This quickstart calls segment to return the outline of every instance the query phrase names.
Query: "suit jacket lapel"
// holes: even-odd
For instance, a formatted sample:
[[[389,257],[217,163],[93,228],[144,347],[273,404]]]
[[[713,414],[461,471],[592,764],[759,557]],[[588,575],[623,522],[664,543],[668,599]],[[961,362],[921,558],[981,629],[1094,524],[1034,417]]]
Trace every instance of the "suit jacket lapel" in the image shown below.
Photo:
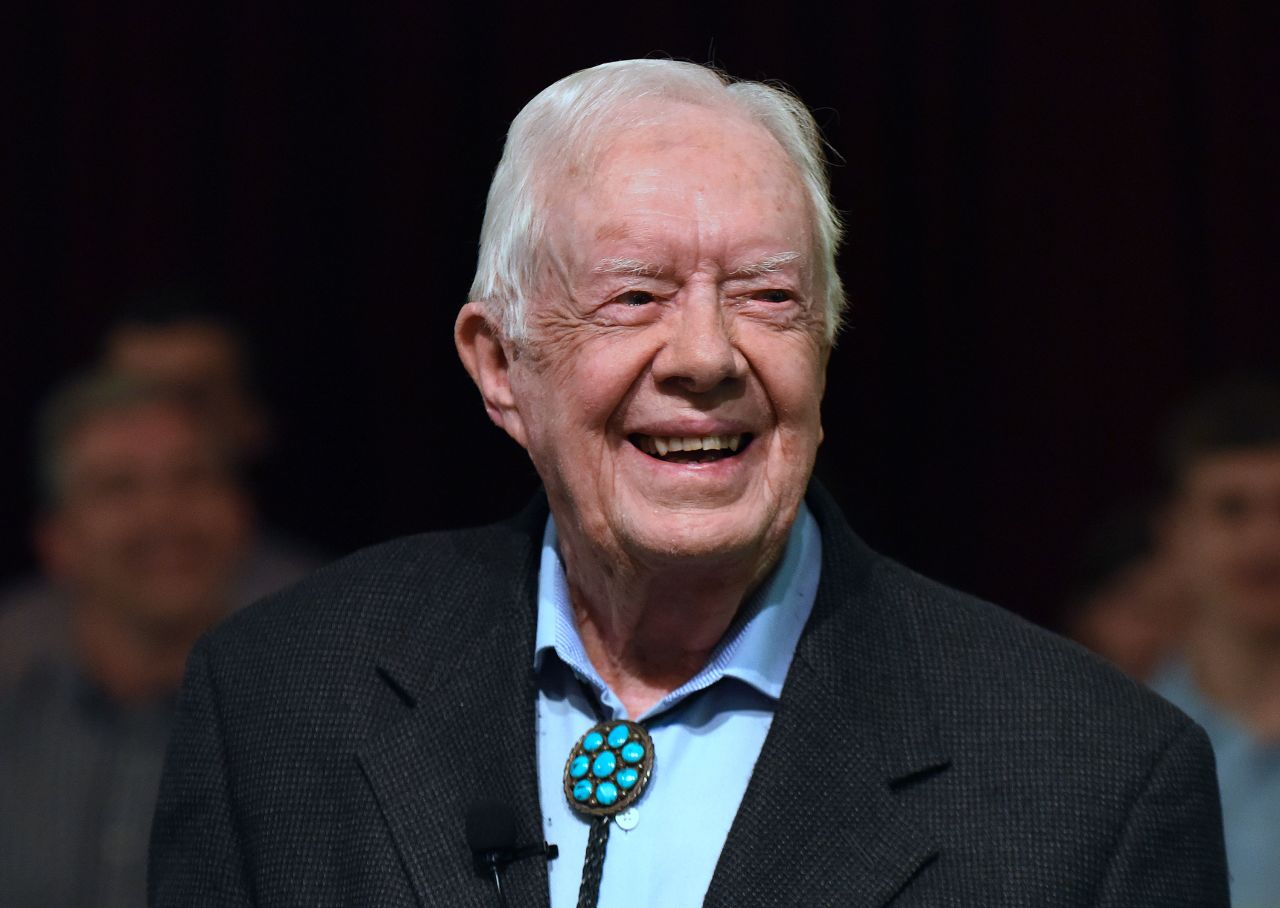
[[[895,601],[895,591],[881,588],[873,567],[875,557],[850,530],[833,502],[815,484],[808,500],[823,531],[823,572],[815,608],[797,649],[774,720],[722,854],[705,903],[711,905],[807,903],[878,906],[889,900],[937,853],[932,841],[916,827],[899,798],[901,788],[944,768],[948,760],[937,739],[927,698],[921,693],[914,633],[908,603]]]
[[[514,523],[531,524],[512,536],[508,550],[478,554],[474,565],[460,569],[461,583],[421,604],[422,620],[400,649],[380,661],[378,671],[406,703],[403,717],[369,740],[359,753],[360,764],[374,793],[418,899],[422,904],[493,905],[493,879],[476,873],[465,837],[465,818],[469,807],[481,798],[499,798],[512,805],[516,817],[519,846],[542,840],[535,747],[536,690],[532,668],[535,611],[534,598],[538,532],[531,530],[539,515],[527,512]],[[503,889],[512,905],[546,905],[549,897],[545,860],[524,860],[509,866],[502,874]]]
[[[823,531],[823,574],[814,610],[799,645],[772,725],[706,895],[706,905],[822,903],[880,906],[937,854],[898,799],[902,790],[947,765],[919,679],[916,636],[908,603],[876,577],[873,555],[848,527],[837,507],[815,482],[808,500]],[[515,522],[507,550],[476,558],[488,571],[462,567],[450,589],[422,605],[423,620],[401,648],[380,662],[379,672],[406,704],[403,717],[367,742],[358,756],[421,904],[492,905],[492,882],[474,872],[463,832],[467,808],[481,797],[500,797],[513,804],[521,845],[541,840],[535,737],[536,688],[532,670],[538,540],[546,505],[536,503]],[[511,905],[548,904],[546,862],[528,859],[508,867],[502,879]],[[469,728],[459,727],[462,714],[475,717]]]

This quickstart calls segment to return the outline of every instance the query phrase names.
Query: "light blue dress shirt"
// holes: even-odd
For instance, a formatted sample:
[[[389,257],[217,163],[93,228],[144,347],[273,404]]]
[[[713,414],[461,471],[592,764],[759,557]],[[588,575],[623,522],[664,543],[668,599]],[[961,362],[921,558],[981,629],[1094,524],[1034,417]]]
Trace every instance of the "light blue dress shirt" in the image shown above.
[[[635,825],[628,830],[614,822],[607,847],[599,903],[603,907],[700,906],[768,730],[798,639],[812,609],[821,569],[821,536],[814,518],[802,503],[778,567],[747,604],[699,673],[635,720],[644,722],[654,742],[654,770],[647,788],[633,808]],[[573,617],[566,577],[558,552],[555,522],[549,518],[544,535],[538,585],[538,609],[534,663],[538,678],[537,739],[540,795],[546,840],[559,846],[559,857],[549,863],[551,908],[576,906],[590,819],[570,809],[562,785],[565,761],[580,736],[596,722],[630,716],[587,657]]]
[[[1186,662],[1178,661],[1167,666],[1152,682],[1152,688],[1183,710],[1207,732],[1215,754],[1223,812],[1225,842],[1233,908],[1274,908],[1280,904],[1280,744],[1259,741],[1242,723],[1210,702],[1200,691]]]

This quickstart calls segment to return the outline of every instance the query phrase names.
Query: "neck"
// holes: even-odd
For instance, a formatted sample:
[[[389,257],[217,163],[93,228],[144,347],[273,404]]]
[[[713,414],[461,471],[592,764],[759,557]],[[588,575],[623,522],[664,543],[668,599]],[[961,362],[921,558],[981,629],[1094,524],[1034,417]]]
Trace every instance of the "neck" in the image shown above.
[[[1255,735],[1264,740],[1280,742],[1280,632],[1266,634],[1250,628],[1238,628],[1214,620],[1204,620],[1193,630],[1187,650],[1197,684],[1210,700],[1242,721]]]
[[[580,556],[561,536],[561,546],[576,622],[586,653],[599,674],[621,700],[631,718],[637,717],[698,673],[705,666],[749,595],[774,566],[783,546],[754,557],[708,565],[675,565],[657,569],[628,565],[625,570],[598,570],[601,559]]]
[[[74,612],[73,635],[82,668],[90,679],[100,686],[113,701],[122,704],[138,704],[158,700],[173,694],[181,684],[187,656],[193,644],[222,612],[213,610],[196,620],[170,623],[151,623],[129,620],[120,616],[116,610],[91,603],[81,603]]]

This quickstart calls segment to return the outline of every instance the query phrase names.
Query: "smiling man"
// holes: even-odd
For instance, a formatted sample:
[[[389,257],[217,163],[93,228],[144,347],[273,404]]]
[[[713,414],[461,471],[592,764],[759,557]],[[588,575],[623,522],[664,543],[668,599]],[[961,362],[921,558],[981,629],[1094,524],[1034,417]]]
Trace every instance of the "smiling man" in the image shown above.
[[[456,322],[456,345],[493,421],[529,453],[546,490],[520,517],[494,527],[406,539],[355,555],[222,626],[193,654],[153,835],[152,904],[297,905],[628,905],[1223,905],[1227,896],[1212,758],[1202,732],[1181,714],[1082,652],[990,606],[926,581],[866,548],[812,478],[826,365],[844,304],[833,260],[839,236],[812,117],[791,95],[690,64],[649,60],[609,64],[572,75],[541,92],[515,119],[489,195],[475,285]]]

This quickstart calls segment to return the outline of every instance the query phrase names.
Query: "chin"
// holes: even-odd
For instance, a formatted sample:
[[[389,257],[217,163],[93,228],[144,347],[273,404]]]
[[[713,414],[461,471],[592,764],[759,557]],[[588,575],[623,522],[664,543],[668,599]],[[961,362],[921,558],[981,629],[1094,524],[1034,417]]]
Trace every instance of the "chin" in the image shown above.
[[[158,630],[169,627],[182,628],[207,623],[222,614],[219,597],[211,593],[208,583],[196,587],[171,583],[162,587],[154,588],[139,596],[132,612],[133,619],[140,624],[150,626]]]
[[[783,544],[794,516],[794,505],[786,515],[775,510],[768,513],[744,514],[741,508],[728,507],[689,511],[684,509],[665,511],[660,508],[645,508],[643,521],[627,520],[623,544],[644,560],[655,559],[660,561],[707,565],[765,558],[770,559]]]

